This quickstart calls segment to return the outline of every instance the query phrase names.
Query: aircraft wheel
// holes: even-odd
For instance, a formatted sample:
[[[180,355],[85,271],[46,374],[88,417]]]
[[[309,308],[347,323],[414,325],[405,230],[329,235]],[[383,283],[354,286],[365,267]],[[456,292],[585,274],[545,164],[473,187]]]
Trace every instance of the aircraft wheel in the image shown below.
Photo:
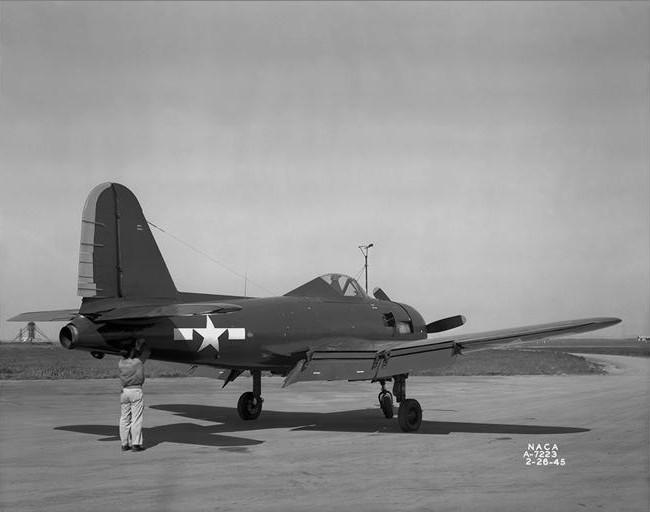
[[[238,413],[241,419],[246,420],[254,420],[258,418],[262,410],[262,405],[263,401],[261,397],[256,397],[253,392],[245,392],[239,398],[237,406]]]
[[[393,404],[393,397],[390,392],[386,391],[379,394],[379,403],[382,411],[385,417],[389,419],[393,417],[394,413]]]
[[[407,399],[402,401],[399,407],[398,416],[398,421],[401,429],[405,432],[413,432],[418,430],[421,424],[422,418],[422,413],[420,405],[418,401],[414,399]]]
[[[381,404],[383,396],[387,394],[391,396],[391,400],[393,397],[393,396],[391,392],[384,389],[385,390],[380,391],[378,395],[378,399],[380,406]]]

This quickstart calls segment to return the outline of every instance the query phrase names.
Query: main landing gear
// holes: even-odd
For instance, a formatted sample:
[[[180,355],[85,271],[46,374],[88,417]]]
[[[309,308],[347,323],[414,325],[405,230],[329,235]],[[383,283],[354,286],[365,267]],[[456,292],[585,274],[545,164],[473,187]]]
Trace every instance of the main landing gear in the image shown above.
[[[403,374],[392,377],[394,381],[393,388],[393,394],[385,389],[385,380],[379,380],[382,387],[378,397],[380,406],[386,418],[392,418],[394,413],[393,410],[393,395],[399,404],[398,415],[398,422],[402,431],[407,432],[413,432],[418,430],[421,424],[422,418],[422,411],[419,402],[414,399],[406,399],[406,379],[409,375]]]
[[[250,370],[253,378],[253,391],[243,393],[238,400],[237,409],[239,415],[242,420],[254,420],[258,418],[262,410],[263,399],[261,396],[261,370]]]

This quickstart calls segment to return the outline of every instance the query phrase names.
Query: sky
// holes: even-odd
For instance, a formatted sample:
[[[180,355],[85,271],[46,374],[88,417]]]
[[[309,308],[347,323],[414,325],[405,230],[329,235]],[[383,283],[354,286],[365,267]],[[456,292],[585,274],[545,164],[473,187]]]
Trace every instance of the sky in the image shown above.
[[[168,231],[154,233],[178,289],[186,291],[278,296],[323,273],[340,272],[363,278],[361,244],[374,243],[369,256],[369,289],[379,286],[393,299],[415,306],[428,322],[455,314],[467,315],[464,333],[591,316],[619,316],[623,323],[596,334],[616,337],[650,333],[650,4],[643,2],[524,2],[197,3],[1,2],[0,7],[0,339],[11,339],[22,325],[5,321],[19,312],[77,307],[77,269],[81,213],[87,193],[97,184],[115,180],[137,195],[148,220]],[[54,339],[61,324],[39,324]]]

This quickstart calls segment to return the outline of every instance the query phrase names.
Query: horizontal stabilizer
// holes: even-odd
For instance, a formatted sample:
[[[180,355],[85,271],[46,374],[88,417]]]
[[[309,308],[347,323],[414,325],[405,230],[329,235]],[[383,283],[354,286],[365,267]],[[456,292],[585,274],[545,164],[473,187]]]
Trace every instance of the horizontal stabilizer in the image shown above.
[[[238,311],[243,308],[239,305],[224,303],[193,303],[191,304],[144,305],[122,306],[103,312],[99,312],[94,319],[97,321],[112,321],[142,319],[178,316],[193,316],[228,313]]]
[[[62,310],[40,311],[22,313],[7,320],[9,321],[18,322],[41,321],[39,322],[54,321],[70,321],[79,315],[78,309],[69,309],[67,310]]]

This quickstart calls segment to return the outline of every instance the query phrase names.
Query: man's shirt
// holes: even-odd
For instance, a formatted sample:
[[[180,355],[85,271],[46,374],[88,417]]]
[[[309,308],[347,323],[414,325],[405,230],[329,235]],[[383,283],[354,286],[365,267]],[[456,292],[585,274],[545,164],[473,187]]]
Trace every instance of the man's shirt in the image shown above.
[[[144,369],[144,363],[149,355],[150,351],[147,347],[137,358],[124,358],[119,361],[118,364],[120,380],[123,388],[128,387],[141,387],[145,380]]]

